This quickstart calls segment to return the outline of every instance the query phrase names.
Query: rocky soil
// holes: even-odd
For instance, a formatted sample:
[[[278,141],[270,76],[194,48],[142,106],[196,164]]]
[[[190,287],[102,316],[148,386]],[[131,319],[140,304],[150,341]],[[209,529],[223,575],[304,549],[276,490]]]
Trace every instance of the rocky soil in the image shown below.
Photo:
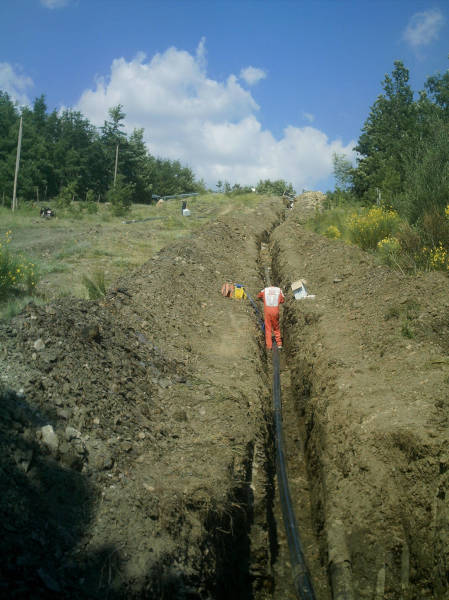
[[[288,556],[276,505],[271,418],[271,366],[251,303],[222,298],[220,291],[223,281],[243,283],[252,295],[263,286],[264,261],[271,260],[271,277],[288,293],[282,321],[285,346],[282,367],[284,415],[292,494],[317,597],[323,600],[340,592],[347,598],[448,598],[448,502],[446,498],[448,460],[449,308],[447,277],[433,273],[408,278],[377,264],[374,258],[358,249],[308,233],[302,226],[307,213],[319,206],[323,196],[311,193],[298,198],[291,212],[277,199],[268,199],[249,219],[228,215],[185,240],[162,250],[156,257],[117,282],[101,302],[62,299],[42,308],[29,304],[20,316],[0,326],[0,598],[58,598],[293,599],[289,582]],[[315,299],[293,300],[290,283],[304,277]]]

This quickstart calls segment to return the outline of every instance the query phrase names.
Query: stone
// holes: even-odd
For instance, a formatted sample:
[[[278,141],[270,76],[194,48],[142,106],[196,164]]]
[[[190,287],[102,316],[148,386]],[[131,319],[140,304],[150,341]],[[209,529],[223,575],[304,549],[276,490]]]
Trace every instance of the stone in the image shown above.
[[[81,438],[81,433],[77,430],[71,426],[67,426],[65,430],[65,434],[66,440],[70,442],[74,439],[78,439]]]
[[[59,439],[52,426],[50,425],[46,425],[41,428],[42,442],[53,452],[57,452],[59,445]]]
[[[72,413],[71,409],[67,408],[58,408],[56,412],[57,412],[57,416],[63,419],[68,420],[71,416]]]
[[[45,348],[45,344],[41,338],[40,338],[34,342],[33,346],[35,350],[40,351],[44,349]]]

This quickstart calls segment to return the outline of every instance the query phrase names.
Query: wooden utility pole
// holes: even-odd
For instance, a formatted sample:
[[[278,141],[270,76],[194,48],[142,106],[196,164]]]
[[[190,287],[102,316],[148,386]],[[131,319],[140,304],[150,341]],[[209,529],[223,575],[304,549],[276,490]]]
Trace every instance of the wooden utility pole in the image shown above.
[[[12,204],[12,212],[17,208],[17,198],[16,194],[17,190],[17,181],[19,168],[20,158],[21,147],[22,135],[22,118],[21,116],[20,121],[18,139],[15,171],[14,184]]]
[[[118,158],[119,144],[117,144],[116,149],[115,165],[114,176],[114,187],[115,189],[117,174],[118,162]]]

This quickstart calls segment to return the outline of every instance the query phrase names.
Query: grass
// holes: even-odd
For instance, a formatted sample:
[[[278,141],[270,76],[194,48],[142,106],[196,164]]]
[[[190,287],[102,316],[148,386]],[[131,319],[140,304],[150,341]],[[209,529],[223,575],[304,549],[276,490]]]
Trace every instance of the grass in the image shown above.
[[[0,206],[0,238],[8,231],[12,231],[10,247],[12,251],[22,253],[37,265],[41,278],[37,291],[38,297],[44,302],[63,296],[90,297],[86,278],[92,280],[95,273],[103,273],[105,281],[111,284],[123,273],[144,263],[163,247],[183,238],[191,236],[206,223],[228,213],[247,214],[265,198],[255,194],[228,196],[221,194],[208,194],[186,199],[191,217],[181,217],[181,200],[169,200],[160,205],[133,205],[126,217],[114,217],[106,205],[100,203],[98,213],[90,214],[85,211],[80,219],[77,210],[56,209],[56,217],[49,220],[40,218],[38,206],[21,205],[14,214],[9,208]],[[13,298],[0,305],[0,318],[13,314],[23,301]],[[124,220],[137,220],[135,223],[125,224]],[[47,201],[46,206],[52,207],[52,203]]]

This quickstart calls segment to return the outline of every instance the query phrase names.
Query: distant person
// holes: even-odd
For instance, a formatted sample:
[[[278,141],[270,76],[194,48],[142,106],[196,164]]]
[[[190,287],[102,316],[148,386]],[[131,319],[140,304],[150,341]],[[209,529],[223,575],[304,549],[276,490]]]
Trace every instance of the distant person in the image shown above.
[[[188,201],[184,200],[182,202],[182,215],[184,215],[184,211],[187,207],[187,202]]]
[[[257,297],[264,300],[264,305],[265,330],[266,346],[268,349],[272,349],[272,335],[274,335],[278,348],[282,350],[282,340],[279,327],[279,305],[284,303],[285,299],[282,291],[279,287],[269,286],[260,291]]]

